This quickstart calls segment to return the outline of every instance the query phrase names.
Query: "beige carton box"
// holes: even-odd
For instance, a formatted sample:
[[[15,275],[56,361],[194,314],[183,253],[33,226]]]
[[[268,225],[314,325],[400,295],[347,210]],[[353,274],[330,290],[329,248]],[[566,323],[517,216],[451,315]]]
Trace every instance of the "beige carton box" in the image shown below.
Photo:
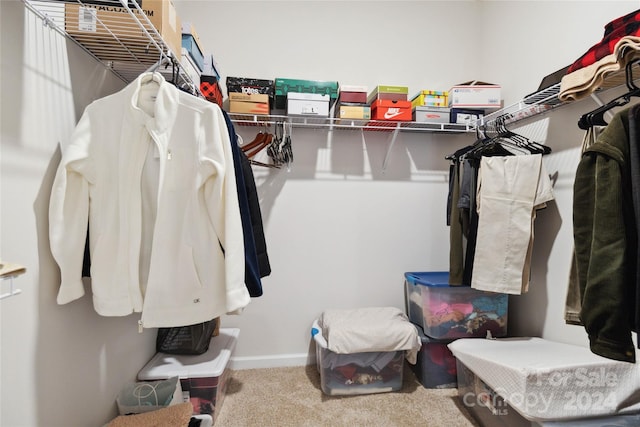
[[[135,55],[146,60],[152,61],[154,56],[158,60],[157,49],[149,49],[149,37],[139,25],[140,22],[151,35],[154,28],[149,28],[146,20],[134,6],[129,8],[140,18],[135,19],[126,8],[121,7],[87,4],[65,3],[65,32],[84,45],[101,60],[119,60],[110,56],[128,50]],[[140,6],[145,14],[176,58],[181,58],[181,23],[171,0],[140,0]]]

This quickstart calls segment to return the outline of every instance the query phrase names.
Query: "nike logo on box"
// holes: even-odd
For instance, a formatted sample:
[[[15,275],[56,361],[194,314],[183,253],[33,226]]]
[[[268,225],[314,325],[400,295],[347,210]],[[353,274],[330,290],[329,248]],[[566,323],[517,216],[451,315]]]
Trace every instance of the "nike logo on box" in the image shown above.
[[[389,108],[384,114],[384,118],[386,119],[390,119],[395,117],[401,114],[400,108]]]

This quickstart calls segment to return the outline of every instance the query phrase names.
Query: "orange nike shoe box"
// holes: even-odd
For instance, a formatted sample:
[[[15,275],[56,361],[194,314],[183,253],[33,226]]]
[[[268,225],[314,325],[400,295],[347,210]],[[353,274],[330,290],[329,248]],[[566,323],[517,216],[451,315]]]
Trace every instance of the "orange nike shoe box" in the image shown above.
[[[412,121],[412,114],[411,101],[377,99],[371,103],[371,119],[374,120],[408,121]]]

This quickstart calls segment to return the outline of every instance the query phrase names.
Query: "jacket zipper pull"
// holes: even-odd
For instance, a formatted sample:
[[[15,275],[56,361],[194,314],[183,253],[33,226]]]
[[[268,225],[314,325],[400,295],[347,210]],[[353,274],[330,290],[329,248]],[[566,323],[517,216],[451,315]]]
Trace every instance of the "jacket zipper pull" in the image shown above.
[[[171,150],[168,150],[167,153],[167,160],[172,160],[172,154]]]
[[[143,333],[143,323],[141,319],[139,320],[138,321],[138,333]]]

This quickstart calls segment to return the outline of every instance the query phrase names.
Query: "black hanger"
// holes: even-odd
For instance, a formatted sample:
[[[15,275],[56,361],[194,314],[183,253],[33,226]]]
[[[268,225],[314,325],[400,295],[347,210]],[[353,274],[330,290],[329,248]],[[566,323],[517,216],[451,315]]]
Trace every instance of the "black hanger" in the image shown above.
[[[586,130],[594,126],[605,126],[608,124],[604,118],[604,113],[616,107],[625,105],[635,96],[640,96],[640,89],[634,84],[633,71],[632,67],[637,63],[640,62],[640,59],[636,59],[625,66],[626,80],[626,85],[628,89],[628,92],[615,98],[607,103],[586,114],[582,115],[578,122],[578,125],[580,129]]]
[[[551,152],[551,148],[545,145],[535,142],[524,136],[509,130],[506,126],[507,120],[512,117],[511,114],[503,114],[494,120],[484,128],[484,137],[478,139],[471,145],[458,150],[454,153],[444,157],[449,160],[456,161],[462,158],[479,158],[483,155],[514,155],[518,153],[525,154],[540,154],[544,155]]]

